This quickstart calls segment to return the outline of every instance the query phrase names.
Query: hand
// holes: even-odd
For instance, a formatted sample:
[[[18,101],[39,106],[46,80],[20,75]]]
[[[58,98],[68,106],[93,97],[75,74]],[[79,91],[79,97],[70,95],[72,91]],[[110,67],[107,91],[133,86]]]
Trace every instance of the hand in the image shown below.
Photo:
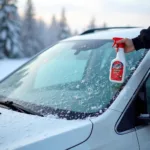
[[[127,53],[134,51],[135,49],[134,45],[132,40],[127,38],[125,38],[116,42],[117,44],[122,43],[126,44],[125,45],[124,52]]]

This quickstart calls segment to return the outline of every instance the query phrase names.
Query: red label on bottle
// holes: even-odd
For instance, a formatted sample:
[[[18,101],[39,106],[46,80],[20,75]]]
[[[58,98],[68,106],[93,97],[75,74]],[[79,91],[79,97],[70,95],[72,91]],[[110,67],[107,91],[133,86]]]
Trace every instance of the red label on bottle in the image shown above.
[[[120,61],[116,61],[112,64],[111,73],[111,80],[121,81],[122,80],[124,67],[122,63]]]

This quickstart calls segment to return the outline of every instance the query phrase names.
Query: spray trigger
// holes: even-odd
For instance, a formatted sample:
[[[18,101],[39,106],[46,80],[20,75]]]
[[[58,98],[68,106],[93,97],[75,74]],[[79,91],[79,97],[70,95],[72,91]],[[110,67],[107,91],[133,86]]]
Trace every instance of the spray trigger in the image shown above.
[[[124,48],[125,47],[124,43],[121,43],[117,44],[117,41],[122,40],[124,38],[114,37],[113,40],[114,42],[112,47],[114,47],[116,44],[117,51],[117,53],[119,48]]]

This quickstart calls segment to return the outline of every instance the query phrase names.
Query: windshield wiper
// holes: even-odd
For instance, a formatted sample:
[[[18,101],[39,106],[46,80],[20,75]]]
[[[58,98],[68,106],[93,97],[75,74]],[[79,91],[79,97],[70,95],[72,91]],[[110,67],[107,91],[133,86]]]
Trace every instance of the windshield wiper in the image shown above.
[[[33,115],[37,115],[42,117],[44,116],[39,113],[33,111],[24,107],[23,106],[12,101],[0,101],[0,105],[6,106],[7,107],[15,111],[21,112],[24,113]]]

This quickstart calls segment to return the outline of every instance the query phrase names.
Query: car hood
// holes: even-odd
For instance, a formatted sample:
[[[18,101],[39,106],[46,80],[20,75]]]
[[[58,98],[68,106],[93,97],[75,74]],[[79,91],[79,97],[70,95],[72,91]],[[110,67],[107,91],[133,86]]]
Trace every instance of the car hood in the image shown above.
[[[36,149],[37,150],[63,150],[71,147],[83,142],[88,139],[91,133],[92,129],[92,123],[88,120],[73,120],[71,121],[63,119],[59,119],[52,117],[42,117],[24,114],[2,108],[0,108],[0,150],[6,150],[4,149],[10,150],[14,149],[21,150],[32,150]]]

